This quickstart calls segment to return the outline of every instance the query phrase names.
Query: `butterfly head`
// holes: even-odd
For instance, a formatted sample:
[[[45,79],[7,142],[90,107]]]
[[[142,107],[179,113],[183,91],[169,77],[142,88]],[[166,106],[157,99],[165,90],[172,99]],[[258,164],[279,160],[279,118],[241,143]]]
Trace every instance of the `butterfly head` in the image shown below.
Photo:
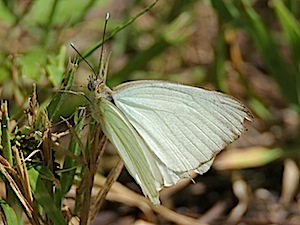
[[[88,84],[87,86],[89,91],[95,91],[97,87],[100,82],[100,80],[93,74],[91,74],[88,79]]]
[[[112,101],[112,91],[106,84],[106,79],[107,67],[107,63],[106,66],[102,69],[100,71],[99,76],[94,75],[96,74],[91,74],[89,77],[88,88],[93,94],[95,99],[99,99],[104,98],[110,101]]]

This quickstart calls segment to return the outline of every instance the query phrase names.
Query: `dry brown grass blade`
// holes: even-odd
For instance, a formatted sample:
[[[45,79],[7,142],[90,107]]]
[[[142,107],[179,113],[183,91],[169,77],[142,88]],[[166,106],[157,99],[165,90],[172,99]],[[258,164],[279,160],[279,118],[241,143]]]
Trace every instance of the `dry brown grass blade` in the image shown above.
[[[106,200],[114,202],[119,202],[129,206],[131,206],[139,208],[144,214],[149,221],[153,222],[157,221],[151,207],[150,202],[144,197],[131,190],[120,183],[119,182],[115,182],[112,186],[106,197]],[[94,193],[98,193],[99,191],[104,185],[106,181],[106,178],[99,174],[98,173],[95,177],[95,184],[93,190],[93,197],[95,194]]]
[[[187,186],[192,182],[194,182],[193,179],[195,179],[199,174],[193,171],[189,171],[189,178],[182,179],[174,186],[167,188],[163,188],[165,189],[161,190],[160,195],[161,202],[165,204],[163,205],[168,205],[168,201],[174,194],[179,192],[179,191],[183,189]],[[203,188],[204,190],[204,187]]]
[[[83,190],[81,201],[82,203],[80,207],[81,208],[80,212],[80,216],[81,224],[84,225],[88,224],[89,212],[89,207],[91,203],[91,189],[93,185],[93,178],[91,169],[87,166],[85,168],[82,180],[82,184],[80,188],[80,190]]]
[[[99,211],[105,199],[105,197],[114,183],[115,183],[119,176],[122,171],[124,164],[122,160],[119,160],[116,166],[112,169],[107,178],[105,183],[101,189],[100,190],[95,199],[95,200],[90,209],[91,213],[91,221],[93,220],[96,215]]]
[[[219,154],[214,161],[213,168],[217,170],[228,170],[241,169],[259,167],[267,164],[273,161],[278,159],[283,156],[283,150],[279,148],[275,148],[273,149],[261,146],[255,146],[251,147],[242,149],[232,149],[229,151],[225,151]]]
[[[155,225],[155,224],[144,220],[138,219],[140,220],[136,220],[133,225]]]
[[[149,200],[137,193],[131,190],[118,182],[115,182],[110,190],[107,195],[106,199],[109,201],[117,202],[134,207],[139,208],[145,215],[148,221],[156,223],[156,218],[155,213],[157,214],[166,220],[174,223],[174,224],[197,225],[204,225],[206,224],[197,219],[180,214],[162,205],[158,206],[152,206]],[[98,174],[95,178],[95,184],[93,192],[98,192],[99,188],[102,188],[107,179]]]
[[[107,139],[104,135],[99,141],[101,131],[100,126],[100,124],[97,124],[94,131],[93,138],[92,142],[91,142],[88,154],[87,165],[84,172],[82,183],[82,187],[84,187],[83,194],[81,210],[80,214],[81,218],[81,224],[84,225],[89,224],[91,220],[90,221],[91,213],[90,215],[91,197],[92,189],[94,182],[94,177],[96,173],[98,166],[99,161],[104,151],[106,143],[107,143]]]
[[[228,206],[226,201],[218,201],[207,211],[199,218],[203,223],[209,223],[213,224],[214,221],[219,218],[223,215],[224,215],[226,211]]]
[[[71,137],[75,137],[77,142],[80,147],[84,163],[85,161],[86,163],[86,157],[85,150],[84,146],[82,142],[75,131],[74,127],[67,121],[69,120],[67,120],[63,118],[62,118],[63,120],[66,124],[69,130],[71,135],[73,136]],[[75,155],[74,157],[76,157]]]
[[[22,160],[20,157],[19,151],[17,147],[16,146],[12,146],[12,148],[14,156],[16,162],[16,166],[17,172],[16,171],[9,167],[9,171],[14,173],[14,179],[20,178],[17,180],[24,193],[24,197],[23,194],[21,197],[25,198],[25,199],[30,206],[33,210],[33,212],[32,212],[28,210],[25,211],[28,217],[28,218],[31,222],[31,224],[40,224],[39,220],[40,216],[38,211],[33,204],[33,198],[31,190],[26,166],[25,161],[22,155],[21,154]],[[20,201],[22,202],[19,195],[17,195]]]
[[[299,187],[299,175],[300,175],[298,166],[297,165],[292,159],[286,159],[284,163],[284,169],[282,183],[282,190],[280,200],[280,202],[283,206],[287,207],[291,202],[296,195]]]
[[[239,202],[231,211],[228,217],[227,222],[230,224],[236,224],[242,217],[245,214],[249,204],[251,198],[250,191],[250,190],[247,184],[244,180],[240,179],[237,179],[233,184],[233,191],[236,197],[238,198]]]
[[[15,193],[21,203],[25,209],[27,213],[29,216],[33,214],[33,208],[27,200],[23,195],[20,189],[17,184],[9,173],[8,170],[9,169],[7,165],[6,164],[2,164],[2,161],[6,161],[0,154],[1,161],[0,166],[0,170],[1,172],[7,180],[10,186]]]
[[[29,182],[28,177],[26,166],[23,156],[22,159],[22,161],[17,147],[13,145],[12,149],[14,154],[14,156],[16,163],[16,167],[18,174],[19,174],[22,187],[27,200],[30,202],[34,201],[33,200],[33,197],[31,191]]]
[[[52,143],[51,136],[52,138],[51,129],[51,123],[48,118],[47,114],[45,111],[41,111],[43,112],[42,115],[43,128],[44,128],[42,136],[42,141],[43,149],[42,147],[44,164],[45,165],[51,170],[49,171],[53,171],[54,164],[53,159],[53,152]]]
[[[33,94],[30,96],[29,101],[29,106],[27,110],[25,111],[27,115],[28,123],[33,130],[36,123],[38,116],[38,109],[39,105],[37,99],[36,89],[36,85],[34,82],[33,87]]]

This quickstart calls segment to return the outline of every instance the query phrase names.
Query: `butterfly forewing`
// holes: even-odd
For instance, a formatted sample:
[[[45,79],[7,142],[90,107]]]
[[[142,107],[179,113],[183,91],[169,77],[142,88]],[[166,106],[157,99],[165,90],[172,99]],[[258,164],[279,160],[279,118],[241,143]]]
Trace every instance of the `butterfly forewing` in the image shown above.
[[[117,86],[113,91],[112,97],[116,106],[121,110],[144,140],[159,163],[161,172],[164,173],[171,171],[179,177],[183,177],[187,175],[187,171],[193,169],[201,173],[205,172],[210,167],[214,157],[228,144],[232,142],[239,137],[241,133],[245,131],[244,123],[246,119],[251,121],[252,117],[251,112],[240,102],[231,97],[218,92],[210,91],[204,89],[166,82],[156,81],[136,81]]]

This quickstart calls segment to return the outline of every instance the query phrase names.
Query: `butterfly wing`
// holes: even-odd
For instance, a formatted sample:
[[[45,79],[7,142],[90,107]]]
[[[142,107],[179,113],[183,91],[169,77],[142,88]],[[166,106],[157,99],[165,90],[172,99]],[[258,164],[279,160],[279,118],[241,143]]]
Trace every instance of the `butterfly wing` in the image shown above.
[[[112,97],[116,106],[121,110],[141,136],[158,162],[159,168],[164,178],[164,185],[174,185],[182,177],[188,177],[187,171],[192,169],[201,174],[207,171],[210,167],[216,155],[228,144],[232,142],[240,136],[245,130],[244,123],[245,119],[252,120],[252,114],[241,102],[229,96],[216,92],[194,87],[159,81],[136,81],[119,85],[113,91]]]
[[[111,142],[116,148],[128,171],[140,186],[143,192],[151,201],[155,205],[159,204],[159,194],[158,192],[161,188],[163,183],[162,176],[156,162],[145,143],[120,110],[117,109],[116,106],[104,98],[101,98],[97,108],[101,111],[97,113],[99,116],[103,131]]]

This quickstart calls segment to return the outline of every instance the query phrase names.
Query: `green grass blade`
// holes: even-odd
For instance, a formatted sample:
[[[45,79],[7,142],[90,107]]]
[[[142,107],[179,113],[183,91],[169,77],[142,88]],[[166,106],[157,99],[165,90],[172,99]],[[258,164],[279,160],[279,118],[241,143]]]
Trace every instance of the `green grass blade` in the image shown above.
[[[122,83],[123,81],[128,79],[130,75],[131,74],[135,71],[144,69],[149,61],[155,57],[159,55],[169,47],[171,45],[163,38],[161,38],[155,42],[151,47],[146,50],[139,53],[132,58],[127,63],[121,70],[117,72],[110,75],[110,79],[115,83],[109,83],[109,85],[114,86],[117,84]]]
[[[82,54],[83,56],[83,58],[86,58],[90,55],[98,48],[104,43],[108,40],[115,36],[116,34],[128,26],[132,23],[138,18],[145,13],[155,6],[155,5],[158,1],[159,0],[155,0],[154,2],[145,8],[140,12],[138,13],[134,16],[125,21],[124,23],[118,26],[105,38],[104,42],[102,41],[99,42]],[[80,60],[81,62],[81,59]]]
[[[240,15],[239,11],[238,10],[232,2],[227,2],[222,0],[218,1],[211,0],[210,2],[213,7],[215,8],[218,13],[219,21],[223,22],[227,21],[233,21],[239,17]]]
[[[278,17],[282,27],[291,51],[293,61],[295,65],[296,69],[299,74],[300,70],[300,64],[299,66],[300,58],[300,50],[299,52],[300,46],[300,28],[298,20],[294,17],[294,16],[287,8],[282,1],[274,0],[273,2],[275,11]]]
[[[47,58],[49,59],[49,63],[46,67],[47,71],[49,75],[49,79],[54,87],[59,87],[60,83],[61,84],[66,67],[65,66],[65,61],[67,50],[67,48],[64,44],[60,49],[59,54],[54,56],[52,55],[51,55]]]
[[[270,73],[276,81],[280,88],[284,96],[289,103],[297,105],[298,103],[296,83],[295,71],[288,66],[282,58],[277,50],[277,46],[274,41],[270,32],[266,28],[263,23],[259,16],[251,6],[247,4],[247,1],[243,1],[244,5],[243,17],[247,25],[248,30],[258,49]]]
[[[227,47],[225,41],[224,33],[222,32],[217,38],[215,50],[215,58],[213,68],[213,75],[215,78],[216,83],[218,87],[218,89],[226,93],[228,93],[228,87],[226,82],[225,81],[225,74],[226,54],[227,54],[226,51]]]
[[[3,147],[2,152],[3,150],[3,155],[12,167],[13,165],[12,152],[10,140],[11,142],[11,140],[9,128],[9,123],[8,108],[7,101],[1,101],[1,111],[2,117],[0,117],[1,131],[0,130],[1,138],[0,143]]]
[[[20,223],[16,214],[14,210],[8,203],[3,200],[0,200],[0,207],[1,207],[3,212],[5,216],[6,224],[9,225],[15,225],[20,224]]]
[[[115,83],[108,83],[113,86],[118,84],[128,79],[132,73],[138,70],[144,70],[148,63],[161,54],[170,47],[175,45],[179,45],[185,41],[190,33],[190,31],[186,28],[190,27],[192,21],[191,16],[187,13],[182,13],[170,23],[167,29],[158,37],[156,42],[151,46],[147,49],[137,54],[129,60],[123,68],[119,71],[115,73],[110,75],[110,79]]]
[[[2,148],[0,152],[8,162],[12,167],[13,165],[13,156],[11,144],[11,134],[9,128],[10,128],[8,110],[8,106],[7,101],[1,101],[0,110],[0,127],[1,125],[0,134],[0,145]],[[16,197],[13,193],[14,193],[9,184],[10,183],[6,183],[6,185],[7,191],[6,189],[7,202],[13,207],[19,218],[20,220],[23,210]]]
[[[300,1],[298,0],[286,0],[285,3],[287,7],[292,13],[295,17],[298,17],[299,16],[300,8]]]
[[[31,189],[34,196],[38,203],[43,209],[44,211],[52,222],[56,225],[66,225],[66,223],[61,213],[60,209],[57,208],[52,198],[42,180],[40,173],[34,168],[32,167],[28,169],[28,175]]]
[[[78,164],[75,159],[69,158],[71,157],[66,157],[65,162],[64,160],[63,170],[68,170],[67,172],[62,173],[60,180],[64,182],[61,183],[62,187],[62,195],[64,196],[69,190],[73,182],[76,170],[75,166]],[[74,119],[75,125],[74,132],[78,137],[80,141],[82,136],[81,132],[85,124],[84,125],[85,119],[85,109],[81,109],[75,113]],[[75,156],[79,156],[82,150],[85,150],[80,145],[76,137],[72,136],[70,143],[68,148],[70,152],[72,152]],[[75,168],[70,170],[67,169],[73,168]]]
[[[58,118],[61,114],[59,112],[61,111],[59,111],[64,102],[65,99],[67,95],[69,95],[68,91],[70,90],[73,84],[74,78],[76,72],[77,66],[77,64],[72,64],[74,63],[69,62],[69,66],[65,76],[62,82],[61,89],[62,91],[55,94],[52,100],[47,108],[49,120],[52,121]]]

